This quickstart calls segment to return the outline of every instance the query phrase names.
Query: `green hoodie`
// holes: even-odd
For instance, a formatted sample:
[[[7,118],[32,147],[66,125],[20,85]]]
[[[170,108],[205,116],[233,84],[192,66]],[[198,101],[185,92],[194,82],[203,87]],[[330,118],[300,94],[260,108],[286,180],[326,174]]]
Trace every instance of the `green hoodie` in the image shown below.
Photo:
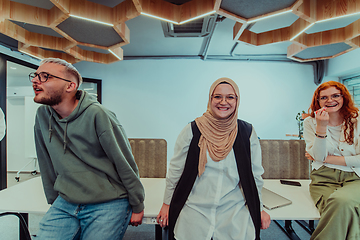
[[[105,108],[86,92],[80,91],[81,95],[77,106],[68,117],[60,119],[54,109],[46,105],[40,106],[37,111],[34,130],[36,149],[45,193],[48,203],[52,204],[59,195],[69,202],[79,204],[99,203],[119,198],[128,198],[134,213],[140,213],[144,207],[144,190],[139,178],[138,170],[132,154],[130,145],[124,130],[117,119],[114,113]]]

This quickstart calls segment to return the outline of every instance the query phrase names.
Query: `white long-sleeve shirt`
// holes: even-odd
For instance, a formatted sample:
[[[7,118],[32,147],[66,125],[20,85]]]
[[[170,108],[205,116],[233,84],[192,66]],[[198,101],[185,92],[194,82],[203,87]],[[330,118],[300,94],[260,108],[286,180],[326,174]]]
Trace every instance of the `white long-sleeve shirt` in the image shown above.
[[[199,177],[197,176],[194,185],[182,210],[177,220],[174,231],[176,240],[190,240],[209,239],[213,238],[214,240],[231,239],[245,240],[255,239],[255,229],[249,212],[245,204],[245,200],[239,186],[240,182],[234,153],[232,149],[225,159],[218,162],[213,161],[207,153],[207,162],[204,173]],[[170,162],[169,170],[166,181],[166,188],[164,198],[164,204],[170,204],[173,192],[183,172],[189,146],[193,136],[191,126],[189,123],[179,135],[175,145],[174,155]],[[261,202],[261,191],[263,184],[262,175],[264,171],[261,164],[261,150],[259,140],[253,128],[250,139],[252,167],[253,173]]]
[[[324,165],[327,167],[349,172],[355,172],[360,178],[360,144],[359,140],[360,132],[360,124],[358,120],[355,124],[354,128],[354,142],[351,146],[345,141],[344,134],[343,124],[339,126],[334,127],[330,126],[327,127],[326,138],[319,138],[315,136],[316,128],[316,120],[311,117],[307,117],[304,121],[304,138],[306,142],[306,151],[316,160],[312,162],[312,169],[318,169]],[[340,156],[344,156],[345,160],[347,166],[343,166],[326,163],[323,162],[328,155]]]

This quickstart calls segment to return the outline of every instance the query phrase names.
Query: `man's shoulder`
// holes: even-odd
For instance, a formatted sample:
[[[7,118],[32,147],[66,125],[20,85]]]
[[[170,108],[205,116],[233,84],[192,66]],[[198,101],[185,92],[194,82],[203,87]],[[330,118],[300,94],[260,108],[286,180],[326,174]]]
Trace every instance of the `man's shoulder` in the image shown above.
[[[119,122],[118,121],[116,115],[111,111],[99,103],[92,103],[86,110],[87,114],[91,114],[92,115],[96,118],[100,120],[101,119],[108,119],[111,121]]]
[[[37,108],[36,115],[39,117],[49,114],[51,110],[49,109],[50,107],[46,105],[41,105]]]

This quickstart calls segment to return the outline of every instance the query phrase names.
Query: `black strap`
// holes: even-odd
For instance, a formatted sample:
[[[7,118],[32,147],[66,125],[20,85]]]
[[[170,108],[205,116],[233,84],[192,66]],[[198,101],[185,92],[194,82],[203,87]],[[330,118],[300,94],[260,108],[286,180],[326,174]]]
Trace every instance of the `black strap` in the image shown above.
[[[234,152],[237,164],[238,171],[240,179],[240,183],[244,193],[246,202],[254,225],[255,227],[256,239],[260,239],[261,216],[260,213],[260,202],[257,187],[254,178],[252,170],[251,159],[250,140],[249,139],[251,135],[252,129],[252,125],[244,121],[238,120],[238,135],[234,143]]]
[[[198,143],[201,135],[199,130],[196,125],[195,120],[191,124],[193,134],[193,138],[190,144],[188,153],[184,168],[184,170],[174,191],[169,210],[169,240],[175,240],[173,231],[175,226],[176,221],[190,193],[193,187],[195,181],[198,174],[198,168],[200,149],[198,146]]]

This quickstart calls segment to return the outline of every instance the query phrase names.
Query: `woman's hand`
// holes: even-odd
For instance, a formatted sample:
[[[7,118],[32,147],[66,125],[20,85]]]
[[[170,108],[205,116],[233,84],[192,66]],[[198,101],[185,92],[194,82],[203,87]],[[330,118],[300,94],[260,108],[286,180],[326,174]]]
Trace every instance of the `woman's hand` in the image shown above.
[[[157,216],[157,221],[161,227],[165,227],[168,226],[168,219],[169,209],[169,205],[166,204],[164,202],[159,213]]]
[[[307,151],[305,154],[305,157],[309,160],[314,161],[314,159]]]
[[[322,129],[318,129],[316,130],[320,132],[318,133],[322,133],[325,132],[326,135],[326,128],[329,122],[329,115],[327,111],[325,110],[328,108],[324,107],[316,111],[315,112],[315,118],[317,123],[317,127],[319,127]]]
[[[263,210],[261,213],[261,229],[266,229],[270,226],[271,220],[270,215]]]

